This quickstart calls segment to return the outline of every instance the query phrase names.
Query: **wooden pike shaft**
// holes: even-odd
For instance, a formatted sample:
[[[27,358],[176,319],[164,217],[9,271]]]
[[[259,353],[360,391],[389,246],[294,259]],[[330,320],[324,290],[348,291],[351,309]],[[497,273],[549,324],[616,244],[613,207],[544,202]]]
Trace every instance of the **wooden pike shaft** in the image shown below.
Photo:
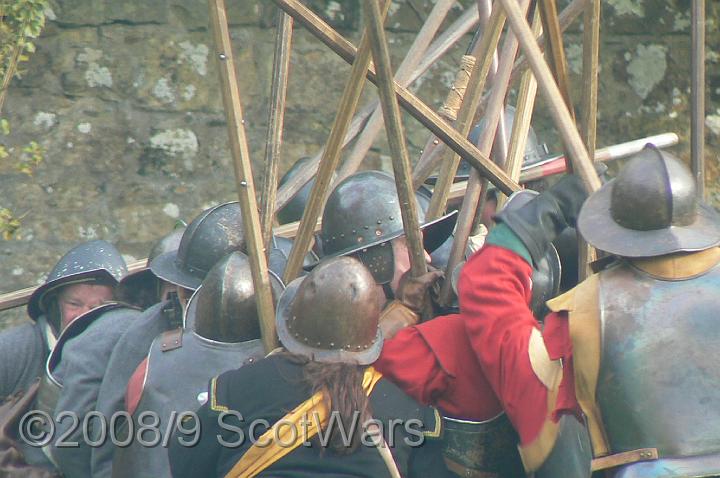
[[[478,147],[481,152],[488,154],[492,148],[495,138],[498,124],[509,85],[510,76],[513,64],[518,51],[518,42],[514,34],[510,30],[505,38],[500,55],[499,66],[484,115],[485,125],[481,133]],[[487,179],[481,177],[478,171],[474,169],[470,172],[468,184],[459,213],[453,242],[446,271],[446,277],[450,277],[455,267],[462,261],[467,241],[470,235],[482,191],[488,187]],[[445,280],[442,286],[439,298],[440,304],[446,304],[451,293],[451,281]],[[512,0],[523,18],[530,2],[529,0]],[[501,9],[496,6],[493,10],[493,15],[500,14]],[[492,55],[492,51],[488,51],[485,55]]]
[[[270,244],[273,228],[279,164],[283,130],[286,98],[290,65],[290,60],[293,24],[293,18],[278,9],[278,23],[276,33],[273,72],[273,78],[271,90],[271,101],[266,142],[265,159],[266,169],[261,192],[261,220],[263,240],[266,247]]]
[[[363,35],[357,55],[352,65],[350,76],[346,84],[338,111],[318,168],[318,172],[302,217],[297,235],[293,244],[285,271],[284,281],[288,283],[298,276],[301,270],[304,258],[311,245],[315,225],[321,213],[331,185],[332,175],[336,168],[340,158],[342,143],[353,115],[357,107],[365,80],[365,75],[370,63],[371,54],[369,37],[366,31]],[[383,17],[387,12],[391,0],[385,0]]]
[[[589,192],[593,192],[600,187],[600,181],[595,171],[591,160],[576,128],[572,118],[549,68],[545,62],[531,30],[515,0],[499,0],[504,7],[509,23],[528,59],[531,68],[538,82],[540,90],[548,102],[551,113],[572,161],[575,172],[580,176]]]
[[[596,142],[598,78],[599,66],[598,68],[600,40],[600,0],[589,0],[583,18],[584,27],[583,32],[583,86],[581,106],[581,118],[580,127],[589,156],[593,158]],[[578,264],[582,266],[578,267],[578,278],[581,282],[592,273],[589,265],[597,259],[597,252],[578,234],[578,249],[579,253]]]
[[[422,237],[419,227],[416,198],[412,187],[410,174],[411,170],[399,108],[393,88],[393,77],[389,54],[383,24],[383,16],[380,11],[379,0],[367,0],[362,2],[367,22],[367,26],[373,57],[377,70],[377,84],[389,143],[391,151],[395,180],[410,257],[412,276],[418,276],[426,272],[425,252],[422,243]]]
[[[269,280],[267,262],[261,234],[259,214],[255,198],[255,191],[248,147],[245,134],[239,87],[235,71],[231,41],[224,0],[209,0],[210,19],[219,66],[220,80],[225,112],[228,125],[229,141],[234,167],[245,235],[261,329],[263,344],[267,353],[276,348],[278,342],[275,333],[275,319],[273,299]]]
[[[547,47],[546,47],[550,60],[548,63],[572,118],[575,118],[573,105],[570,93],[569,76],[568,76],[566,56],[562,39],[562,32],[559,22],[556,0],[538,0],[538,6],[540,9],[543,28],[545,32]]]
[[[604,162],[626,157],[641,151],[645,144],[652,143],[660,149],[675,145],[680,141],[676,133],[666,133],[618,144],[596,150],[594,161]],[[566,171],[564,157],[561,156],[550,162],[522,171],[520,178],[521,183],[556,174],[560,174]],[[30,287],[6,293],[0,295],[0,311],[6,310],[26,304],[30,296],[37,287]],[[276,227],[273,234],[281,237],[294,238],[299,226],[299,221]],[[463,197],[467,186],[467,182],[459,182],[453,184],[450,191],[449,199],[455,200]],[[146,268],[147,258],[128,264],[128,272],[135,272]],[[315,227],[315,231],[319,230],[321,225],[319,220]]]
[[[423,158],[419,161],[413,174],[413,180],[416,188],[421,185],[438,165],[442,158],[441,151],[445,146],[442,142],[439,145],[435,146],[434,150],[427,158]],[[574,0],[560,13],[559,18],[560,26],[562,31],[566,30],[569,26],[582,12],[588,0]],[[515,62],[510,81],[511,85],[518,75],[527,70],[527,62],[524,56]],[[482,97],[480,104],[481,106],[486,103],[489,96],[489,92]],[[538,39],[540,48],[542,49],[542,34]]]
[[[463,158],[489,178],[500,190],[507,193],[519,189],[519,185],[513,181],[496,165],[427,105],[405,88],[393,82],[394,90],[400,104],[408,113],[436,135]],[[273,0],[284,10],[302,24],[314,35],[349,63],[353,62],[356,55],[356,49],[350,43],[297,0]],[[374,68],[370,67],[367,71],[367,78],[375,84],[377,80]]]
[[[600,36],[600,14],[601,0],[589,0],[584,16],[583,47],[583,91],[581,107],[581,128],[589,156],[594,157],[596,142],[597,110],[598,84]]]
[[[691,67],[692,73],[691,104],[691,153],[692,169],[696,180],[696,184],[699,197],[703,199],[705,190],[704,153],[705,86],[705,0],[692,0],[692,18],[691,37],[692,48]]]
[[[559,15],[560,30],[563,32],[582,14],[585,9],[587,4],[591,0],[572,0]],[[516,62],[511,77],[511,84],[528,66],[527,59],[525,56],[521,56]],[[538,40],[538,45],[542,52],[544,48],[545,36],[541,34]]]
[[[459,133],[466,137],[472,127],[474,119],[486,81],[490,72],[501,33],[505,23],[505,16],[501,9],[497,8],[492,11],[486,27],[476,50],[480,58],[472,72],[470,78],[463,102],[460,107],[456,124]],[[448,150],[446,155],[443,159],[441,171],[434,189],[427,215],[432,219],[441,216],[446,206],[448,192],[452,184],[461,158],[453,150]],[[485,154],[489,154],[489,149],[483,150],[478,144],[478,149]]]
[[[405,86],[411,83],[420,76],[431,66],[454,44],[478,22],[477,10],[473,9],[468,9],[439,37],[432,43],[428,49],[427,55],[414,70],[409,80]],[[282,207],[316,174],[318,165],[322,154],[322,150],[305,164],[295,176],[278,190],[276,201],[276,210]],[[353,120],[343,142],[343,148],[358,135],[368,118],[377,108],[379,104],[379,99],[363,107]]]
[[[455,0],[440,0],[434,6],[399,67],[395,75],[395,81],[406,87],[414,69],[429,46],[435,34],[441,25],[451,7],[455,4]],[[366,155],[383,126],[383,114],[382,109],[379,104],[366,124],[364,129],[357,139],[350,154],[340,168],[335,182],[338,183],[355,172]]]
[[[506,166],[506,170],[513,180],[519,180],[523,164],[528,136],[531,124],[531,120],[537,92],[537,82],[531,70],[527,70],[522,74],[518,95],[517,106],[511,135],[507,161]],[[535,8],[532,27],[534,35],[538,36],[542,30],[539,9]],[[502,195],[497,199],[497,210],[501,210],[507,197]]]

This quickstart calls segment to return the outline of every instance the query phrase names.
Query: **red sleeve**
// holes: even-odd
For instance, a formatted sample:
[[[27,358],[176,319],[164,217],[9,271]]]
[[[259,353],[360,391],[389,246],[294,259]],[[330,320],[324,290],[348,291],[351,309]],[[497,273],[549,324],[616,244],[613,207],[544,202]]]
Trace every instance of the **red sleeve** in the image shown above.
[[[474,352],[487,379],[520,436],[521,444],[528,444],[537,437],[547,416],[548,390],[535,374],[531,366],[528,349],[532,328],[541,328],[528,306],[531,296],[531,280],[532,268],[524,259],[510,250],[494,245],[487,245],[467,261],[463,269],[458,284],[461,313]],[[552,330],[543,336],[552,359],[562,358],[569,361],[571,354],[567,337],[567,320],[552,318]],[[574,393],[573,389],[567,382],[572,375],[566,367],[560,389],[561,394]],[[573,401],[567,397],[559,397],[557,406]]]
[[[138,366],[132,375],[128,383],[125,399],[125,406],[127,411],[132,415],[135,411],[141,398],[148,370],[148,358],[145,358]]]
[[[410,396],[419,402],[426,405],[436,405],[436,399],[447,387],[450,377],[438,364],[430,348],[415,327],[406,327],[398,332],[393,338],[384,342],[380,358],[372,365],[387,378],[397,385]]]
[[[497,416],[502,410],[500,403],[485,378],[475,357],[466,333],[462,318],[457,314],[437,317],[432,320],[402,330],[392,339],[386,341],[381,355],[375,367],[414,398],[422,403],[435,406],[446,416],[463,419],[483,421]]]

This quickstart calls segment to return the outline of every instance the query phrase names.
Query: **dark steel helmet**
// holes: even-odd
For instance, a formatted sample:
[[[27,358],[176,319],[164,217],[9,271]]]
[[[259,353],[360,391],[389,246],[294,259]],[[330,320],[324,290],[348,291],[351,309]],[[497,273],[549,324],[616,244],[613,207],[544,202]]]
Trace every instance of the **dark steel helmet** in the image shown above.
[[[116,295],[119,300],[145,309],[159,301],[159,279],[155,276],[149,268],[149,265],[155,258],[164,253],[177,251],[183,234],[186,228],[185,223],[180,223],[175,229],[163,237],[154,244],[149,254],[146,267],[126,275],[120,282]]]
[[[248,257],[240,252],[233,252],[221,259],[208,273],[201,285],[189,300],[185,316],[185,326],[204,338],[223,343],[235,343],[261,338],[260,326],[250,265]],[[282,282],[273,272],[269,273],[274,303],[284,290]]]
[[[230,252],[245,250],[244,232],[240,207],[238,202],[229,202],[206,210],[193,220],[184,232],[177,250],[161,254],[150,263],[150,269],[158,278],[194,291],[199,286],[206,275],[215,263]]]
[[[394,259],[390,241],[404,234],[401,207],[396,190],[395,182],[392,176],[380,171],[363,171],[350,176],[337,185],[330,195],[323,212],[321,238],[325,257],[354,254],[368,267],[378,283],[383,284],[391,281],[394,271]],[[424,249],[430,253],[443,243],[452,232],[456,218],[456,211],[438,219],[425,223],[423,209],[417,208],[423,234]]]
[[[544,303],[558,295],[560,288],[560,284],[562,273],[562,268],[559,256],[554,244],[550,244],[548,249],[537,265],[533,266],[533,272],[531,277],[532,283],[532,294],[530,306],[536,317],[543,317],[548,313]],[[536,191],[525,189],[514,193],[509,197],[504,208],[515,209],[520,208],[540,194]]]
[[[268,255],[268,265],[269,269],[280,277],[283,277],[288,260],[293,244],[293,240],[287,238],[274,235],[272,238]],[[311,250],[304,256],[303,267],[309,267],[318,262],[319,260],[318,256]]]
[[[578,227],[583,237],[596,248],[623,257],[651,257],[683,251],[698,251],[720,245],[720,216],[713,208],[699,201],[696,191],[695,181],[689,170],[677,157],[648,145],[629,161],[614,180],[610,181],[589,197],[582,207],[578,220]]]
[[[285,348],[292,353],[299,354],[318,362],[369,364],[376,360],[382,348],[383,338],[378,326],[381,309],[378,297],[379,289],[367,268],[356,259],[349,257],[339,257],[324,260],[305,277],[293,280],[280,298],[276,314],[276,325],[279,338]]]
[[[48,294],[60,287],[69,283],[100,282],[115,285],[122,279],[127,272],[127,266],[120,252],[109,242],[102,240],[92,240],[75,246],[60,259],[49,274],[44,284],[36,289],[31,296],[28,303],[28,314],[32,319],[36,319],[46,311],[46,301]]]
[[[301,219],[315,181],[314,177],[304,185],[293,197],[286,205],[277,211],[276,217],[279,224],[285,224],[297,221]],[[299,170],[312,159],[309,157],[302,157],[285,173],[278,183],[279,188],[299,174]],[[334,182],[337,173],[333,173],[332,182]]]

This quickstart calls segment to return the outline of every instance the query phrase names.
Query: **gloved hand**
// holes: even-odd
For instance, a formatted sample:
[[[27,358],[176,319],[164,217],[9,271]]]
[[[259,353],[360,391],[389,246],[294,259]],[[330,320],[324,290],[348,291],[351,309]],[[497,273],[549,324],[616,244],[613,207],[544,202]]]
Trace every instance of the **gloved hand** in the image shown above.
[[[400,281],[396,295],[396,299],[385,308],[381,315],[379,325],[385,339],[390,339],[401,329],[418,323],[424,303],[424,299],[429,289],[443,276],[443,272],[438,270],[432,270],[418,277],[411,277],[409,273],[404,274]]]
[[[514,232],[527,248],[533,261],[536,266],[544,255],[550,243],[568,226],[574,227],[581,207],[587,197],[587,193],[579,177],[571,174],[564,177],[553,186],[518,209],[505,208],[495,216],[495,221],[504,223]]]
[[[444,274],[442,270],[431,270],[417,277],[412,277],[408,271],[401,277],[396,294],[396,299],[416,313],[420,313],[423,309],[424,299],[428,291]]]

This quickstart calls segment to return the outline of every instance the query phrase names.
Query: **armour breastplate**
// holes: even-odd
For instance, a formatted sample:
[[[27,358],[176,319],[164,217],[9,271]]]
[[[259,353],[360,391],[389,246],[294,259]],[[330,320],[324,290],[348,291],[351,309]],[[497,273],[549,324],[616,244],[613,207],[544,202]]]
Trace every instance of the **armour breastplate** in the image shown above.
[[[597,397],[612,454],[643,448],[657,448],[660,457],[686,457],[720,452],[720,321],[717,306],[720,295],[720,265],[702,275],[684,280],[659,280],[627,264],[620,264],[600,273],[600,299],[602,338],[601,366],[598,380]]]
[[[170,477],[170,470],[166,447],[161,445],[170,438],[165,436],[166,430],[175,431],[177,422],[187,412],[194,413],[207,399],[208,383],[214,377],[224,372],[241,366],[264,357],[264,352],[261,340],[254,340],[238,343],[222,343],[203,338],[191,331],[185,330],[182,337],[182,347],[165,351],[161,350],[161,336],[154,341],[150,349],[147,373],[140,401],[132,417],[135,424],[135,435],[129,447],[116,449],[113,461],[113,477],[140,476]],[[145,446],[137,440],[137,429],[141,421],[149,424],[152,417],[139,419],[144,412],[147,417],[149,411],[159,416],[159,423],[156,427],[159,431],[160,443],[156,446]]]

